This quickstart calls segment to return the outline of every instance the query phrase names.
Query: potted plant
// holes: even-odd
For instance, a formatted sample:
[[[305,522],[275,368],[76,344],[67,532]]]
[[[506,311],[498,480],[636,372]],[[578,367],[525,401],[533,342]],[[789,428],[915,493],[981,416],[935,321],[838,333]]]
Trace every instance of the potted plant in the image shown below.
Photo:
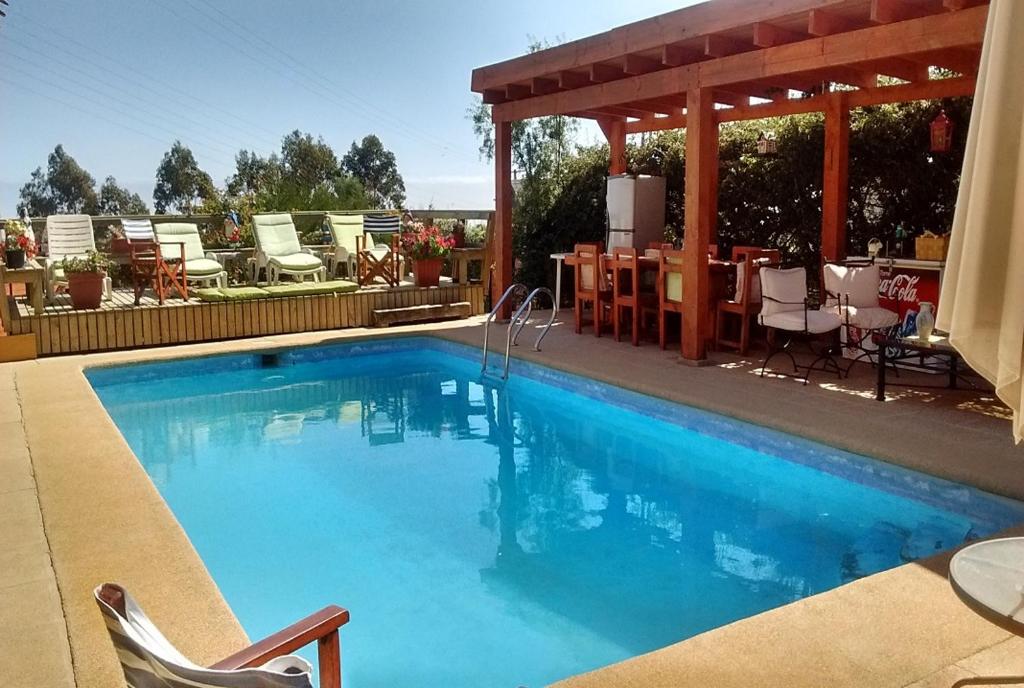
[[[448,255],[454,243],[452,238],[444,235],[436,226],[428,226],[416,225],[409,231],[403,232],[401,239],[402,249],[406,256],[414,261],[415,282],[417,287],[423,287],[438,286],[441,272],[445,259]]]
[[[94,251],[90,251],[85,257],[67,257],[62,260],[61,265],[66,277],[72,304],[75,309],[94,309],[99,307],[102,299],[104,282],[106,275],[107,262],[102,255]]]
[[[5,237],[4,235],[5,263],[8,268],[15,269],[24,267],[26,258],[33,258],[36,252],[35,243],[21,222],[16,220],[12,221],[8,220],[4,224]]]

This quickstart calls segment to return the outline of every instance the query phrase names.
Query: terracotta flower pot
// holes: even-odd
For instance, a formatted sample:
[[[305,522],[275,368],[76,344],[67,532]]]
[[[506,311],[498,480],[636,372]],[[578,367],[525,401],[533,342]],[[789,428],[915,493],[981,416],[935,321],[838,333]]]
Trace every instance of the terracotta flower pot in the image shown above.
[[[25,261],[25,251],[22,249],[7,249],[5,252],[5,263],[8,268],[12,269],[16,269],[24,267]]]
[[[67,274],[69,292],[73,307],[77,309],[94,309],[99,308],[103,297],[104,272],[79,272]]]
[[[431,259],[414,260],[415,283],[417,287],[434,287],[438,286],[444,261],[442,258],[431,258]]]

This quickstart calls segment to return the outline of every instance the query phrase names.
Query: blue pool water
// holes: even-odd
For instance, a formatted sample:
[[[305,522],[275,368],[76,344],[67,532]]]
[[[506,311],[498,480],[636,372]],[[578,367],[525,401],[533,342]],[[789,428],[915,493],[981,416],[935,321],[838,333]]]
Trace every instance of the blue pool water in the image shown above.
[[[786,435],[517,361],[506,385],[481,384],[475,351],[426,337],[288,351],[275,356],[239,355],[87,371],[99,397],[183,526],[250,637],[259,638],[330,602],[350,608],[352,620],[342,633],[345,682],[351,688],[536,686],[633,656],[990,533],[1024,520],[1023,505]]]

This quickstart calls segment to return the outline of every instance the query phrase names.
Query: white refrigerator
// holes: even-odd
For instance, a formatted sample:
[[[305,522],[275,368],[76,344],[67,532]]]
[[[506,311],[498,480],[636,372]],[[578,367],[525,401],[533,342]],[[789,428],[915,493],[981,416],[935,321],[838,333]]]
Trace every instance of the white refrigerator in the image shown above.
[[[634,247],[641,253],[650,242],[663,242],[666,213],[666,182],[665,177],[623,174],[608,177],[606,195],[608,219],[607,251],[617,247]]]

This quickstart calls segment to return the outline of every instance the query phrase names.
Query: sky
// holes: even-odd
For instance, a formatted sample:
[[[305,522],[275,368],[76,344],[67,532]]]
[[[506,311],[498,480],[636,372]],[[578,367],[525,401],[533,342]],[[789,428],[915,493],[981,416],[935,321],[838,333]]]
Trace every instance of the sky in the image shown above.
[[[219,186],[233,172],[235,154],[241,147],[265,155],[280,149],[281,136],[295,129],[323,137],[341,157],[354,140],[373,132],[394,152],[407,187],[407,207],[493,208],[492,168],[478,156],[478,145],[466,114],[475,97],[469,89],[471,69],[522,54],[532,38],[552,42],[575,39],[689,4],[693,0],[519,0],[515,3],[471,0],[397,1],[283,0],[11,0],[0,33],[0,217],[14,214],[20,188],[58,143],[101,183],[109,174],[151,203],[155,172],[162,155],[176,138],[188,145]],[[594,142],[601,136],[593,125],[581,128],[581,142]]]

